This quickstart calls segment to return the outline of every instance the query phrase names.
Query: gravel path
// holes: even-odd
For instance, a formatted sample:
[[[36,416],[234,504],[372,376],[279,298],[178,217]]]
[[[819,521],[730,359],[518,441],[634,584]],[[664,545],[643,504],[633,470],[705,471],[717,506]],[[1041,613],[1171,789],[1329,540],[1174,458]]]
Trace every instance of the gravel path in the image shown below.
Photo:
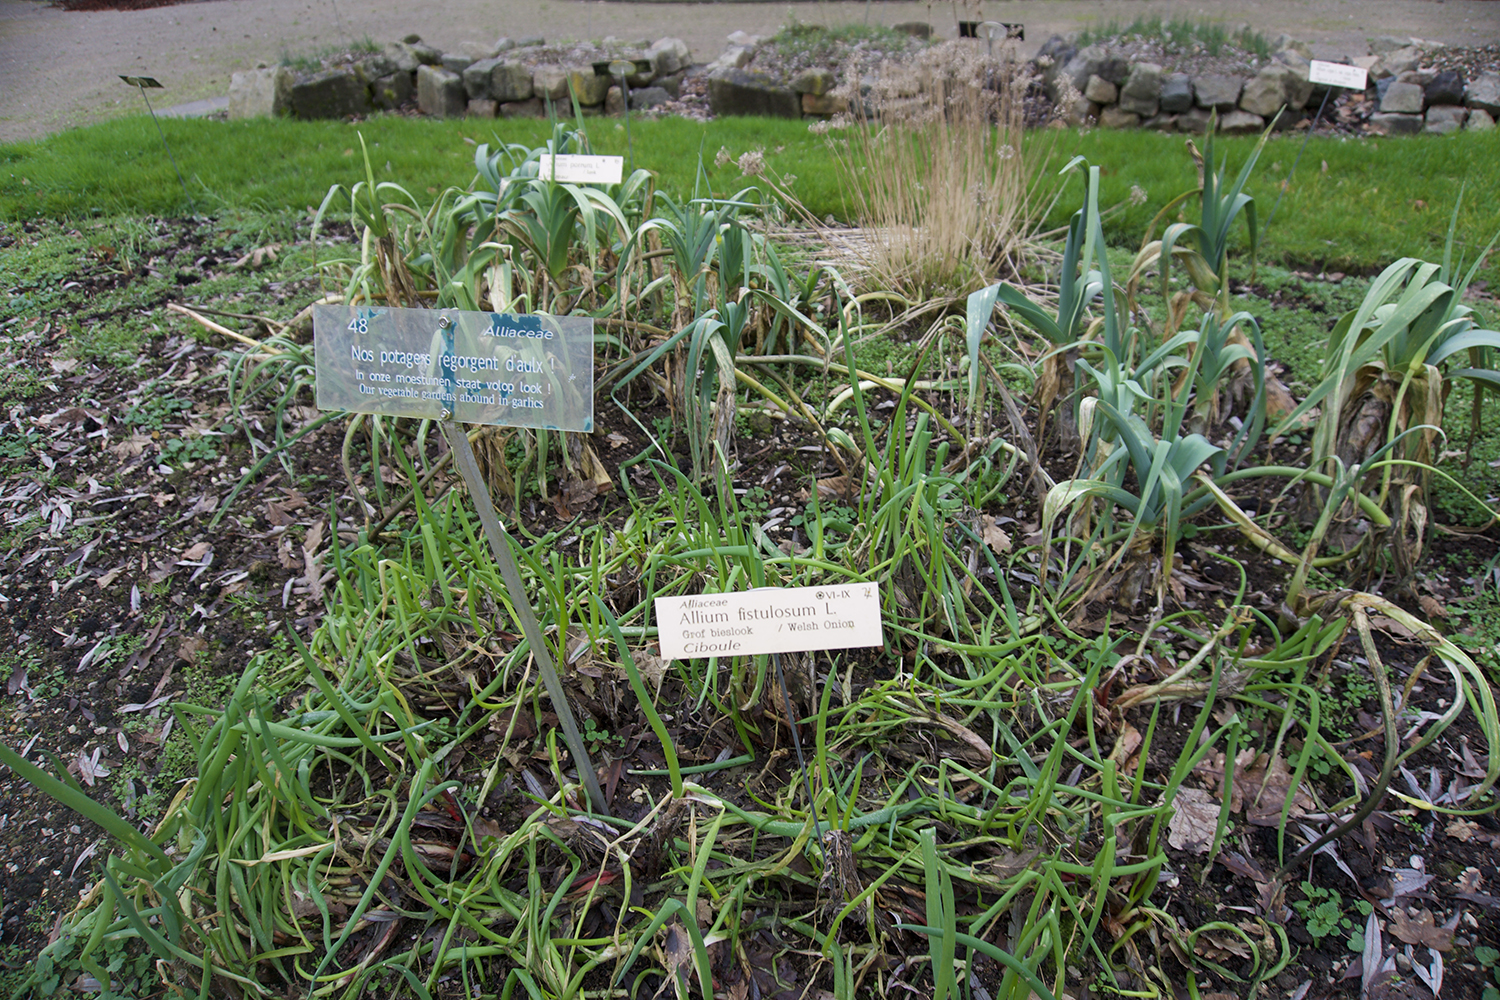
[[[409,0],[213,0],[131,12],[67,12],[39,0],[0,0],[0,142],[25,140],[140,108],[140,99],[118,80],[118,74],[150,74],[167,86],[153,102],[177,104],[225,95],[231,72],[364,37],[383,43],[416,32],[435,45],[455,48],[461,41],[540,35],[550,39],[683,37],[700,61],[716,57],[728,31],[772,34],[790,17],[833,24],[930,20],[944,37],[955,35],[958,16],[1024,23],[1032,50],[1054,32],[1068,32],[1105,17],[1127,21],[1143,15],[1188,16],[1235,26],[1244,23],[1273,36],[1284,32],[1312,44],[1317,55],[1329,58],[1364,53],[1369,35],[1409,35],[1453,45],[1480,46],[1500,39],[1500,0],[1158,0],[971,0],[955,5],[897,0],[823,0],[817,3],[598,2],[594,0],[445,0],[417,5]]]

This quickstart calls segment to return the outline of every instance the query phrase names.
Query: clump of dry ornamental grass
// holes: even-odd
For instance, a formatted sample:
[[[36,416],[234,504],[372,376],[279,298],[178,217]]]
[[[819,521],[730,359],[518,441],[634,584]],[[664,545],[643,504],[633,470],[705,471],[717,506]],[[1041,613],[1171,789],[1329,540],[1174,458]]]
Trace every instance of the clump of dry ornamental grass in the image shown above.
[[[1009,47],[992,57],[985,48],[958,41],[928,48],[907,63],[887,65],[863,95],[859,79],[847,79],[837,93],[848,101],[850,111],[813,128],[827,135],[841,174],[845,193],[867,234],[865,270],[886,287],[913,296],[962,295],[1004,276],[1016,275],[1045,201],[1037,190],[1048,144],[1023,135],[1023,99],[1029,82]]]

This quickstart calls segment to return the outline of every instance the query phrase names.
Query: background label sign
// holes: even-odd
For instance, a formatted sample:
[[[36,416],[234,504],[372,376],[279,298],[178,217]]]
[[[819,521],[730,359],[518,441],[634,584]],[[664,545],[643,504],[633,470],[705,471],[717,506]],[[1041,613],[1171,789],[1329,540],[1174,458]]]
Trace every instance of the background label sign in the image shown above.
[[[538,160],[539,169],[538,177],[545,180],[555,180],[559,182],[581,183],[616,184],[621,182],[623,171],[623,156],[573,154],[542,155]]]
[[[1367,83],[1367,70],[1357,67],[1313,59],[1310,63],[1308,79],[1311,83],[1341,87],[1356,90],[1365,90]]]
[[[656,598],[655,607],[662,656],[667,659],[745,655],[863,647],[884,645],[877,584],[850,583],[824,587],[770,588],[734,593]]]
[[[449,415],[461,422],[586,432],[593,431],[593,320],[588,318],[336,305],[314,306],[317,407],[387,415],[439,419]]]

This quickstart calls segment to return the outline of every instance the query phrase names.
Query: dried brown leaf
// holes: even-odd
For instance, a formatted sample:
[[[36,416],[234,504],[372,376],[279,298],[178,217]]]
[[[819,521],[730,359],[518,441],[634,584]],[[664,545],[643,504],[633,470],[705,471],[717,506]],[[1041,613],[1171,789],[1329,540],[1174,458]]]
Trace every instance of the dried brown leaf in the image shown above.
[[[1420,944],[1436,951],[1449,951],[1453,945],[1453,930],[1436,925],[1432,912],[1420,909],[1415,917],[1409,916],[1407,912],[1398,906],[1391,909],[1389,926],[1392,934],[1405,943],[1416,945]]]
[[[997,554],[1006,554],[1012,550],[1012,542],[1010,536],[996,524],[990,523],[983,528],[983,541]]]
[[[1220,804],[1207,790],[1183,787],[1179,789],[1172,803],[1174,811],[1168,827],[1168,842],[1175,849],[1198,854],[1206,853],[1210,849],[1217,825]]]

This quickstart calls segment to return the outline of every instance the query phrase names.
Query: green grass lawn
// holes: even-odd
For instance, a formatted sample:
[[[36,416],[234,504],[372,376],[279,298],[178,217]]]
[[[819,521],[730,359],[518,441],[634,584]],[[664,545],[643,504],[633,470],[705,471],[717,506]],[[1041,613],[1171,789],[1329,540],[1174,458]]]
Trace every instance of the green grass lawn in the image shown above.
[[[1255,197],[1262,231],[1261,260],[1317,269],[1373,272],[1399,256],[1439,254],[1451,210],[1462,186],[1470,192],[1459,218],[1460,245],[1477,249],[1500,230],[1500,203],[1481,194],[1500,186],[1500,133],[1366,140],[1315,138],[1292,174],[1302,139],[1293,133],[1273,138],[1246,190]],[[240,207],[268,211],[316,207],[332,183],[351,184],[362,178],[358,136],[365,136],[377,180],[394,181],[422,200],[451,185],[466,186],[473,178],[473,153],[478,143],[540,143],[548,132],[547,122],[531,120],[439,120],[378,116],[357,124],[340,122],[168,120],[161,122],[199,213]],[[71,130],[40,141],[0,147],[0,219],[180,214],[190,209],[152,121],[141,115]],[[671,118],[631,122],[634,164],[657,172],[659,189],[677,198],[693,195],[700,162],[713,194],[723,196],[752,183],[733,162],[743,153],[760,149],[774,174],[795,177],[790,187],[813,215],[847,219],[849,210],[824,139],[811,134],[801,121],[724,118],[707,123]],[[1097,130],[1035,133],[1031,140],[1058,167],[1077,154],[1103,166],[1104,204],[1122,206],[1106,227],[1111,241],[1134,246],[1161,205],[1196,183],[1183,135]],[[595,152],[632,155],[623,120],[589,119],[586,124]],[[1250,137],[1221,139],[1215,147],[1236,169],[1256,141]],[[1044,224],[1059,227],[1076,207],[1073,192],[1065,191]],[[1280,185],[1289,178],[1287,193],[1269,229],[1264,226]],[[1144,202],[1130,204],[1133,187],[1145,192]],[[715,162],[721,148],[732,157],[723,167]]]

